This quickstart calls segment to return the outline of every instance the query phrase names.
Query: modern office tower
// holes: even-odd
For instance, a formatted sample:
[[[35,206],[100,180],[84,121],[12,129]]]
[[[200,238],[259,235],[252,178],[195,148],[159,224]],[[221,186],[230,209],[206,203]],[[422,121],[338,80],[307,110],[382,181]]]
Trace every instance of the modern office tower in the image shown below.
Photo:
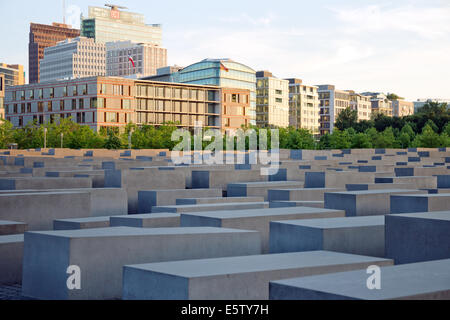
[[[0,63],[0,75],[4,75],[4,86],[12,86],[21,85],[25,84],[25,79],[24,68],[22,65],[18,65],[18,64],[13,65],[2,63]]]
[[[243,64],[234,61],[230,59],[206,59],[193,64],[179,71],[178,79],[180,83],[208,85],[214,85],[227,88],[234,88],[248,90],[250,91],[250,106],[249,113],[251,125],[256,125],[256,72],[251,68]]]
[[[106,76],[106,52],[105,45],[100,43],[95,43],[93,39],[82,37],[67,39],[56,44],[55,46],[46,48],[44,58],[40,63],[40,82],[44,82],[67,79],[75,79],[96,76]]]
[[[450,106],[450,99],[436,99],[428,98],[426,99],[418,99],[418,100],[413,102],[414,106],[414,111],[415,113],[426,104],[430,102],[433,102],[441,104],[444,103],[448,105],[449,108]]]
[[[256,74],[257,85],[256,86],[256,123],[258,127],[278,127],[287,128],[289,125],[289,81],[276,78],[268,71],[258,71]]]
[[[393,116],[396,117],[403,117],[411,115],[415,114],[414,113],[414,103],[398,99],[399,100],[393,100],[392,103],[392,108]]]
[[[319,131],[321,136],[327,133],[332,133],[334,129],[334,125],[339,114],[343,110],[350,107],[350,96],[349,92],[340,90],[336,90],[335,85],[319,85],[318,90],[320,105],[320,118],[319,122],[320,124]]]
[[[2,74],[0,74],[0,119],[4,119],[5,117],[4,102],[5,90],[5,86],[4,75]]]
[[[74,38],[80,36],[80,31],[77,29],[73,29],[68,25],[58,23],[54,23],[51,25],[47,25],[31,23],[30,25],[29,42],[29,83],[38,83],[40,80],[40,60],[44,58],[44,52],[45,48],[54,46],[59,42],[70,38]]]
[[[290,78],[292,79],[285,79],[289,81],[289,126],[299,129],[308,129],[312,134],[317,135],[319,134],[319,115],[320,111],[319,107],[318,90],[317,86],[304,85],[301,79]]]
[[[370,120],[371,118],[372,111],[371,104],[371,99],[370,97],[359,94],[352,90],[347,90],[348,93],[349,91],[350,97],[350,108],[353,110],[357,111],[358,115],[358,121],[366,120]]]
[[[162,81],[160,82],[180,82],[179,79],[179,71],[183,69],[184,68],[179,66],[176,65],[172,66],[168,66],[160,68],[157,69],[157,71],[156,75],[147,77],[140,78],[142,79],[140,80]]]
[[[39,124],[56,121],[60,118],[69,118],[78,123],[89,126],[96,131],[102,128],[122,128],[131,122],[141,125],[147,125],[159,126],[169,122],[178,123],[178,127],[183,128],[193,129],[196,121],[202,122],[203,126],[224,130],[238,128],[246,124],[249,118],[245,116],[248,112],[250,91],[241,89],[221,88],[214,86],[159,82],[112,77],[92,77],[86,78],[58,81],[10,87],[6,88],[5,103],[6,119],[12,122],[15,127],[24,127],[31,121],[35,121]]]
[[[98,43],[103,43],[119,41],[130,41],[136,43],[147,43],[160,46],[162,45],[162,30],[161,25],[156,24],[149,25],[145,24],[145,17],[141,14],[118,10],[127,8],[114,5],[105,5],[110,8],[94,7],[89,7],[88,18],[81,17],[81,35],[86,37],[93,38]]]
[[[115,76],[141,78],[156,75],[159,68],[167,66],[167,49],[155,45],[142,43],[133,43],[130,41],[118,41],[116,42],[110,42],[106,43],[106,69],[107,76]]]
[[[392,101],[388,99],[386,95],[382,93],[376,92],[364,92],[366,93],[362,93],[362,95],[370,97],[371,101],[372,114],[383,114],[389,117],[393,117],[392,106]]]

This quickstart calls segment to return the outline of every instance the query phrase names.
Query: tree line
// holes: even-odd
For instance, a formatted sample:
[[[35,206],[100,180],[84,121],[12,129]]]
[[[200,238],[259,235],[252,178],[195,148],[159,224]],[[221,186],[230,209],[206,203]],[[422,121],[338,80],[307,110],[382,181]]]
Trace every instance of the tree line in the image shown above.
[[[349,109],[343,110],[337,118],[333,134],[325,134],[318,139],[309,131],[304,129],[286,128],[279,128],[279,148],[284,149],[308,149],[312,150],[341,149],[392,148],[429,147],[429,148],[450,147],[450,127],[449,120],[450,114],[446,104],[431,103],[427,104],[414,115],[400,118],[392,118],[377,113],[370,121],[358,121],[357,112]],[[172,134],[177,128],[176,123],[170,123],[157,127],[149,125],[138,126],[134,124],[128,124],[123,131],[102,129],[98,132],[87,126],[78,124],[67,118],[42,125],[32,122],[21,128],[14,128],[10,122],[0,119],[0,149],[6,149],[12,143],[17,143],[19,149],[25,149],[40,148],[44,146],[44,138],[48,148],[95,149],[129,149],[130,142],[133,149],[173,149],[179,141],[172,141]],[[243,130],[254,129],[259,138],[261,128],[254,127],[243,128]],[[271,140],[269,129],[267,141],[269,149]],[[210,143],[205,140],[204,147]]]

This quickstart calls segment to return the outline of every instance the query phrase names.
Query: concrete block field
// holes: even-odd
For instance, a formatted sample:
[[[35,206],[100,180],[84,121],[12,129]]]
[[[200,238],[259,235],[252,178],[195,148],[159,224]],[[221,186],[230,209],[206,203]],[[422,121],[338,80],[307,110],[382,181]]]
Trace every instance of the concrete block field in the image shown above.
[[[125,151],[51,149],[21,150],[0,150],[0,299],[13,300],[335,300],[450,299],[450,149],[419,149],[404,150],[280,150],[278,163],[272,162],[270,171],[263,164],[173,164],[170,150],[137,150]],[[243,157],[248,161],[251,153]]]

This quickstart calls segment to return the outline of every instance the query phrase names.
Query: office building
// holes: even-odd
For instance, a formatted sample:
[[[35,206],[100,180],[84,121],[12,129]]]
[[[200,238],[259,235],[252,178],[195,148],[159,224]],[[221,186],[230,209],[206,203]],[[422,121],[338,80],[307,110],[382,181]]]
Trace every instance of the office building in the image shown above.
[[[371,103],[371,99],[370,97],[359,94],[352,90],[347,90],[348,93],[349,91],[350,97],[350,106],[351,110],[357,111],[358,117],[358,121],[362,121],[364,120],[366,121],[371,120],[372,110]]]
[[[296,129],[304,129],[309,130],[312,134],[317,135],[319,134],[319,115],[320,111],[319,107],[318,90],[318,86],[313,86],[305,85],[301,79],[290,78],[292,79],[287,79],[289,82],[289,126],[290,126]]]
[[[409,116],[414,114],[414,104],[415,103],[402,100],[398,99],[400,100],[393,100],[392,103],[392,108],[393,116],[396,117],[402,117]]]
[[[5,104],[6,119],[12,122],[15,127],[25,127],[30,121],[35,121],[39,124],[56,121],[60,118],[69,118],[78,123],[89,126],[96,131],[102,128],[122,128],[131,122],[140,125],[147,125],[159,126],[169,122],[177,123],[178,127],[183,128],[193,129],[196,121],[202,122],[203,126],[222,130],[235,129],[247,124],[249,120],[248,114],[250,90],[223,88],[214,86],[168,83],[112,77],[91,77],[85,78],[41,83],[10,87],[6,89]]]
[[[5,117],[4,102],[5,90],[5,86],[4,75],[2,74],[0,74],[0,119],[4,119]]]
[[[94,40],[84,37],[78,37],[65,40],[58,43],[55,46],[46,48],[44,57],[40,63],[40,82],[44,82],[67,79],[75,79],[96,76],[106,76],[106,54],[105,45],[100,43],[95,43]]]
[[[109,8],[95,7],[89,7],[88,18],[81,17],[81,35],[86,37],[93,38],[98,43],[103,43],[119,41],[130,41],[136,43],[146,43],[159,46],[162,46],[162,30],[161,25],[157,24],[149,25],[145,24],[145,18],[142,14],[124,11],[118,9],[126,9],[126,8],[114,5],[105,5]]]
[[[256,72],[256,123],[258,127],[278,127],[287,128],[289,125],[289,81],[275,78],[273,74],[267,71]]]
[[[57,23],[49,25],[30,23],[29,44],[29,83],[38,83],[40,80],[40,62],[44,57],[44,52],[45,48],[54,46],[59,42],[70,38],[74,38],[80,36],[80,31],[77,29],[73,29],[68,25]]]
[[[7,86],[12,86],[21,85],[25,84],[25,77],[24,68],[22,65],[14,64],[15,65],[10,64],[0,63],[0,75],[4,75],[4,85]]]
[[[234,61],[230,59],[206,59],[193,64],[179,71],[178,80],[181,83],[207,85],[213,85],[226,88],[232,88],[248,90],[250,91],[250,107],[248,116],[250,117],[250,125],[256,125],[256,72],[251,68],[243,64]]]
[[[320,109],[319,128],[320,136],[328,133],[332,133],[334,129],[334,125],[339,114],[343,110],[350,107],[350,93],[346,91],[337,90],[334,85],[318,85],[318,92],[320,104],[319,105]]]
[[[135,79],[157,75],[157,69],[167,66],[167,49],[155,45],[142,43],[134,43],[130,41],[118,41],[116,42],[110,42],[106,43],[106,70],[107,76],[116,76],[137,78]]]
[[[157,69],[156,75],[147,77],[140,78],[142,79],[140,80],[162,81],[160,82],[180,82],[179,79],[179,71],[183,69],[184,68],[179,66],[175,65],[173,66],[168,66],[160,68]]]

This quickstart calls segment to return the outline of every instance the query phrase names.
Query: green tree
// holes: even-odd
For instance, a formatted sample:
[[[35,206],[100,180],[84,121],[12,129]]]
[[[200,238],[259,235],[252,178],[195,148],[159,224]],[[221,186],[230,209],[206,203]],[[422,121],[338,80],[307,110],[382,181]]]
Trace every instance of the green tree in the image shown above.
[[[350,108],[346,108],[340,112],[336,120],[335,127],[342,131],[346,129],[354,127],[358,121],[358,114],[356,110],[351,110]]]
[[[312,135],[308,130],[303,129],[299,129],[297,130],[290,130],[287,140],[288,140],[287,147],[289,149],[314,149],[315,145],[315,143],[314,139]]]
[[[14,142],[14,133],[13,126],[10,122],[0,118],[0,149],[6,149],[10,143]]]
[[[417,135],[412,144],[414,147],[435,148],[439,147],[446,146],[447,141],[446,141],[448,136],[446,134],[442,134],[442,136],[441,136],[432,129],[431,125],[427,124],[420,135]]]
[[[404,98],[399,96],[394,93],[391,93],[387,95],[387,99],[392,100],[390,101],[397,100],[403,100]]]
[[[367,149],[372,148],[372,144],[368,136],[369,135],[367,135],[363,133],[358,133],[353,136],[352,141],[351,148],[356,149]]]
[[[109,150],[116,150],[121,148],[122,146],[120,138],[112,131],[109,131],[108,133],[108,137],[105,142],[104,147]]]
[[[349,134],[347,131],[341,131],[337,129],[335,129],[331,135],[330,138],[331,149],[349,149],[351,146],[351,142]]]

